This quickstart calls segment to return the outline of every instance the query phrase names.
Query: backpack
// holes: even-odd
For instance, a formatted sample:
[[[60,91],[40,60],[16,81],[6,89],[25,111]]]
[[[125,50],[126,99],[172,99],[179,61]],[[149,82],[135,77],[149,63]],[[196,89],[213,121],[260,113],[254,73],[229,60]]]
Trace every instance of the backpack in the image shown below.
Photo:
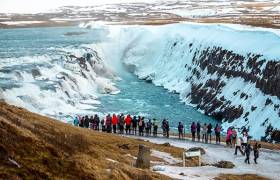
[[[217,126],[215,129],[215,130],[218,134],[221,130],[220,126]]]

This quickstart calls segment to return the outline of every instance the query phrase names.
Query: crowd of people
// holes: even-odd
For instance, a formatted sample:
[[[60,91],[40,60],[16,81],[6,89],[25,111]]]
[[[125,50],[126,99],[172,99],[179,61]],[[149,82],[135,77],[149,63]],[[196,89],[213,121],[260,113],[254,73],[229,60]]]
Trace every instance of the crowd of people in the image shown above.
[[[148,136],[153,134],[153,136],[157,136],[158,132],[158,128],[159,126],[158,121],[154,118],[153,120],[149,119],[146,120],[144,117],[138,116],[133,116],[133,117],[129,114],[125,116],[122,112],[121,114],[118,115],[114,114],[112,116],[109,114],[102,119],[100,121],[100,118],[97,114],[93,116],[89,117],[90,116],[83,116],[85,117],[78,116],[74,118],[74,125],[77,126],[81,127],[88,128],[99,131],[100,129],[104,132],[113,133],[125,134],[124,133],[128,134],[132,134],[136,135],[138,131],[140,136],[144,136],[144,134]],[[168,122],[165,118],[162,122],[162,127],[164,136],[169,137],[169,124]]]
[[[78,116],[74,118],[74,125],[79,127],[88,128],[99,131],[100,129],[104,132],[110,133],[129,134],[137,135],[137,131],[139,136],[150,136],[152,135],[156,137],[158,134],[159,122],[154,118],[153,120],[149,119],[146,120],[143,116],[133,116],[133,117],[129,114],[125,116],[123,113],[117,115],[115,114],[111,115],[109,114],[102,119],[96,114],[93,116]],[[259,156],[259,152],[261,145],[257,143],[252,147],[248,142],[250,137],[245,127],[242,132],[242,137],[238,137],[237,130],[233,127],[229,127],[227,131],[226,138],[226,145],[229,147],[235,147],[235,151],[234,155],[237,155],[237,151],[240,151],[241,154],[245,156],[246,155],[245,163],[250,164],[250,155],[251,151],[254,151],[254,161],[257,165],[257,160]],[[197,139],[198,142],[211,143],[212,135],[213,130],[215,134],[216,145],[221,143],[221,135],[222,127],[218,124],[213,128],[212,123],[206,124],[207,123],[202,124],[193,122],[191,123],[190,130],[193,142]],[[161,123],[162,133],[165,137],[169,138],[169,133],[170,129],[168,119],[163,119]],[[179,139],[184,138],[184,132],[185,128],[182,122],[178,122],[178,133]]]
[[[234,155],[237,155],[238,150],[242,155],[246,156],[246,158],[244,162],[250,164],[250,155],[252,150],[254,153],[254,161],[257,165],[257,160],[259,156],[259,152],[261,147],[261,145],[256,142],[253,147],[250,145],[249,140],[252,137],[248,135],[248,132],[246,128],[244,128],[239,138],[237,131],[234,127],[230,127],[227,129],[226,142],[227,146],[231,146],[229,147],[235,146],[235,151]]]
[[[216,144],[220,144],[221,140],[221,127],[218,123],[213,130],[213,127],[211,123],[207,124],[205,122],[202,126],[198,121],[197,123],[193,122],[192,123],[190,129],[191,129],[192,141],[195,141],[196,137],[199,142],[201,141],[205,143],[211,143],[212,137],[212,133],[214,129],[216,139]]]

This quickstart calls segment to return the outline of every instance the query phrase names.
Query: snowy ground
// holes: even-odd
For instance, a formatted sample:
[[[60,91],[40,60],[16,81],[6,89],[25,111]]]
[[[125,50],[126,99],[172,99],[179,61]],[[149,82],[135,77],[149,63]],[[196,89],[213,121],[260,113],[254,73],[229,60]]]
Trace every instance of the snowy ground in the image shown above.
[[[206,155],[202,155],[202,162],[209,164],[212,164],[222,160],[234,162],[235,166],[233,169],[223,169],[212,166],[190,167],[185,167],[175,166],[171,164],[169,165],[163,165],[155,166],[151,169],[158,169],[158,172],[164,174],[173,178],[184,179],[198,179],[202,180],[207,179],[212,179],[222,173],[225,174],[255,174],[266,177],[272,179],[279,179],[278,174],[280,170],[280,152],[266,149],[261,149],[260,156],[258,160],[258,164],[254,164],[253,159],[253,155],[251,152],[251,164],[249,165],[244,163],[245,157],[239,153],[236,157],[234,154],[234,149],[226,147],[223,145],[207,144],[195,142],[188,140],[180,140],[176,138],[171,138],[169,139],[161,137],[156,138],[152,137],[147,137],[129,136],[133,138],[148,140],[153,143],[162,144],[167,142],[174,146],[182,148],[188,149],[192,147],[201,147],[206,150]],[[161,157],[168,160],[167,162],[177,162],[177,158],[173,158],[164,153],[162,154],[153,152],[152,155],[157,157]]]
[[[5,13],[8,12],[14,12],[19,13],[19,10],[12,9],[9,11],[4,5],[0,10],[0,27],[16,27],[19,25],[12,21],[39,21],[44,18],[44,25],[48,24],[52,25],[71,24],[76,24],[80,22],[95,21],[118,22],[132,24],[163,24],[181,21],[206,22],[232,23],[245,24],[256,26],[279,28],[280,26],[279,16],[280,6],[279,0],[253,0],[249,1],[245,0],[237,0],[233,1],[217,0],[198,1],[194,0],[153,0],[115,1],[116,0],[99,3],[91,3],[87,4],[79,3],[61,3],[65,6],[38,13],[38,8],[32,8],[31,14],[19,14]],[[26,26],[32,26],[32,24],[26,24]],[[12,23],[7,24],[7,21],[11,21]],[[38,25],[38,23],[33,25]]]

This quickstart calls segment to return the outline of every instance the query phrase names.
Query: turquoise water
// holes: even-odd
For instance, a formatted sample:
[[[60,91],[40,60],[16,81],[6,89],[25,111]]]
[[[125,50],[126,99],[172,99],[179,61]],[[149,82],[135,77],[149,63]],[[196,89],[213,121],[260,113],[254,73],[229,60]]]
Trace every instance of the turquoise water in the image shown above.
[[[164,117],[168,119],[171,127],[175,129],[180,121],[184,123],[184,125],[189,126],[193,121],[197,122],[198,121],[202,123],[212,123],[213,125],[217,123],[217,121],[211,117],[204,115],[197,111],[194,107],[186,105],[179,99],[179,95],[170,92],[162,87],[158,87],[154,85],[143,80],[140,80],[135,76],[126,72],[126,74],[122,76],[123,80],[117,83],[118,87],[121,91],[121,93],[114,95],[104,96],[100,98],[101,102],[102,102],[98,109],[103,112],[120,112],[129,113],[135,115],[142,115],[148,118],[156,118],[161,121]]]
[[[117,82],[117,87],[120,89],[121,93],[114,95],[102,95],[100,98],[101,103],[95,111],[102,113],[109,113],[118,112],[128,113],[135,115],[142,115],[149,118],[157,118],[159,121],[166,117],[169,121],[171,126],[176,127],[179,121],[182,121],[185,125],[189,125],[193,121],[197,121],[214,124],[218,122],[210,117],[199,113],[196,109],[181,102],[178,94],[171,93],[161,87],[157,87],[152,84],[139,79],[134,75],[128,72],[122,72],[120,74],[122,81]],[[78,47],[83,44],[91,44],[107,40],[108,32],[104,30],[81,29],[77,27],[65,27],[61,28],[34,28],[4,29],[0,30],[0,65],[1,63],[1,59],[9,58],[9,59],[21,57],[35,57],[39,55],[55,55],[60,53],[58,49],[69,47]],[[4,90],[4,87],[10,89],[20,87],[14,79],[4,78],[0,77],[0,88]],[[1,70],[3,74],[5,70],[18,69],[27,69],[32,67],[24,67],[22,64]],[[84,32],[84,34],[73,36],[64,36],[68,32]],[[38,62],[38,59],[34,58],[34,62]]]

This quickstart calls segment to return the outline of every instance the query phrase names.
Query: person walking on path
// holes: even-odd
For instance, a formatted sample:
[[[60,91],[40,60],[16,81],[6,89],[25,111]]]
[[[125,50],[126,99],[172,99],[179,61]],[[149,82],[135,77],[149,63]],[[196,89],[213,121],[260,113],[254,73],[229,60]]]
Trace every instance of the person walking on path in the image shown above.
[[[220,128],[219,124],[216,124],[214,131],[215,129],[216,143],[216,144],[220,144],[220,138],[221,126]]]
[[[196,133],[197,131],[197,136],[198,142],[200,142],[200,138],[201,126],[199,122],[198,121],[196,128],[197,128]]]
[[[248,136],[247,132],[244,132],[243,135],[242,140],[242,144],[241,144],[243,149],[246,148],[246,147],[248,143]]]
[[[237,140],[235,146],[235,151],[234,155],[237,155],[237,151],[238,149],[243,156],[244,154],[244,153],[241,148],[241,138],[237,138]]]
[[[206,143],[207,133],[207,125],[205,122],[202,128],[202,142],[203,140],[205,144]]]
[[[178,125],[179,139],[181,139],[182,138],[183,140],[183,133],[184,127],[182,123],[180,121]]]
[[[257,160],[259,157],[259,153],[261,146],[262,145],[257,143],[257,141],[254,145],[253,149],[254,155],[254,160],[255,164],[259,164],[257,162]]]
[[[137,126],[138,122],[136,116],[134,116],[132,122],[132,132],[135,136],[137,131]]]
[[[209,139],[210,144],[211,144],[212,130],[212,125],[210,122],[207,127],[207,144]]]
[[[157,136],[158,124],[157,120],[154,118],[153,121],[153,136],[157,137],[155,136]]]
[[[250,154],[252,150],[252,148],[250,144],[248,143],[246,147],[245,148],[245,152],[246,158],[244,162],[250,164]]]
[[[113,113],[112,122],[113,127],[113,131],[115,134],[117,130],[118,118],[115,113],[114,115]]]
[[[193,141],[195,141],[196,127],[197,129],[195,122],[192,122],[191,126],[192,140]]]
[[[126,129],[126,134],[130,133],[129,134],[132,132],[131,131],[131,124],[132,120],[130,114],[128,114],[125,119]]]

